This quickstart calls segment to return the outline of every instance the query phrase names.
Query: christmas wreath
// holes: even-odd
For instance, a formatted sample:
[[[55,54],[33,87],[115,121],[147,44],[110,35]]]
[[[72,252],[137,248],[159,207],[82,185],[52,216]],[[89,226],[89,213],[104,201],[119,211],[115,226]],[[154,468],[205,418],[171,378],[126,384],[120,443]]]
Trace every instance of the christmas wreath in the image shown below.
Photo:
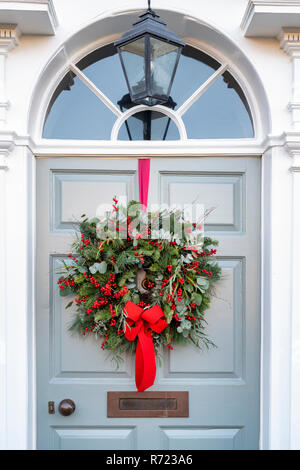
[[[131,201],[126,207],[120,206],[115,198],[111,211],[102,218],[88,219],[83,215],[79,226],[80,231],[69,255],[69,262],[64,262],[58,284],[61,296],[76,295],[75,299],[66,304],[68,309],[75,301],[76,313],[71,329],[79,331],[83,335],[93,334],[101,339],[101,349],[110,351],[117,362],[125,351],[136,352],[136,382],[138,391],[142,391],[154,384],[156,370],[155,363],[155,355],[162,346],[171,349],[178,343],[190,342],[198,347],[214,345],[205,332],[205,312],[209,307],[213,285],[220,279],[220,268],[215,259],[217,241],[203,236],[201,222],[193,223],[185,220],[181,209],[165,210],[158,212],[147,212],[137,201]]]

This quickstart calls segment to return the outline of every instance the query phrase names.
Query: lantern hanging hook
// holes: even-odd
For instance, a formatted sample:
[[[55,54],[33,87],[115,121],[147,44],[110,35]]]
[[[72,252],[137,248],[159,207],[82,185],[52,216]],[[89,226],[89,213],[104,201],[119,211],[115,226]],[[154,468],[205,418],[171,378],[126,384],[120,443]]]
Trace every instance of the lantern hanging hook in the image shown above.
[[[151,7],[151,0],[148,0],[148,12],[151,12],[152,14],[153,11]]]
[[[148,0],[148,8],[145,13],[144,13],[139,17],[143,17],[146,16],[150,14],[151,16],[155,18],[159,18],[159,14],[158,16],[155,11],[151,8],[151,0]]]

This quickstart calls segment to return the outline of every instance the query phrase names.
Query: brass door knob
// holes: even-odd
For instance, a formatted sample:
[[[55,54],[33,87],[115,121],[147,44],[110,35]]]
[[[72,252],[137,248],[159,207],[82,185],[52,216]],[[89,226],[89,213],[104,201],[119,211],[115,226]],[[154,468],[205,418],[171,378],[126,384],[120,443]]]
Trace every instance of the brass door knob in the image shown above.
[[[68,416],[72,414],[75,410],[76,407],[74,402],[70,399],[65,399],[61,401],[58,408],[60,414],[64,416]]]

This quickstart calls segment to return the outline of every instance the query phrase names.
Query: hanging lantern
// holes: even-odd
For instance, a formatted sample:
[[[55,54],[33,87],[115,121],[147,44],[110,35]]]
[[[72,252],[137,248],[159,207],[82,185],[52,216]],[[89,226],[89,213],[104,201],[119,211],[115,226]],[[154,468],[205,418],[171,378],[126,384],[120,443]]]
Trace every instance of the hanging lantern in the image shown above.
[[[140,16],[138,21],[134,23],[132,28],[121,37],[115,44],[117,48],[130,95],[132,102],[139,104],[145,104],[149,106],[166,103],[169,98],[178,63],[182,49],[185,45],[176,34],[166,28],[166,23],[150,8],[150,1],[148,1],[148,10]]]

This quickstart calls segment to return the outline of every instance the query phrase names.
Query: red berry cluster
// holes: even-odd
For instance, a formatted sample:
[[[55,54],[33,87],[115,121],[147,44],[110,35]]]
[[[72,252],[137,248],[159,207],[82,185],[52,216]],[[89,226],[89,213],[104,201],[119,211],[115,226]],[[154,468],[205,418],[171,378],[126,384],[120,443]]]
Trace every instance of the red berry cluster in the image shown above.
[[[159,249],[160,250],[162,249],[162,245],[161,243],[149,240],[148,239],[148,244],[154,247],[155,246],[157,246]]]
[[[98,299],[99,300],[95,300],[92,306],[86,310],[87,315],[89,315],[91,314],[93,309],[96,310],[97,310],[103,306],[107,305],[108,304],[108,300],[99,296]]]
[[[122,286],[124,287],[118,292],[115,292],[114,297],[117,299],[122,298],[125,294],[129,292],[127,287],[126,286]]]
[[[142,264],[144,264],[144,259],[142,255],[143,254],[139,254],[136,250],[135,254],[134,252],[135,256],[136,256],[140,259]]]
[[[181,321],[181,317],[179,317],[177,312],[175,312],[174,316],[175,320],[179,323]]]
[[[85,303],[87,300],[87,296],[83,296],[81,299],[75,298],[75,302],[78,304],[81,304],[83,302]]]
[[[195,270],[196,273],[199,274],[203,273],[204,274],[208,276],[208,277],[212,277],[212,272],[206,270],[205,268],[201,270],[201,272],[200,273],[199,266],[199,261],[195,261],[195,262],[190,264],[189,269],[191,270]]]
[[[192,322],[196,321],[196,319],[194,315],[192,314],[188,314],[184,316],[186,317],[185,318],[190,321]]]
[[[116,198],[113,198],[114,203],[113,206],[113,211],[116,212],[117,211],[117,207],[118,201]]]
[[[116,312],[112,304],[109,305],[111,315],[112,317],[116,316]]]
[[[74,287],[75,285],[74,280],[70,278],[71,279],[65,278],[60,278],[57,283],[57,284],[61,290],[67,289],[69,287]]]
[[[100,285],[95,277],[90,274],[89,276],[85,271],[83,274],[86,279],[97,288],[101,286]]]
[[[140,301],[137,305],[141,307],[142,308],[146,308],[147,307],[151,305],[142,301]]]
[[[172,276],[172,275],[168,278],[164,278],[162,281],[162,288],[164,288],[168,283]]]
[[[108,339],[109,334],[108,333],[104,336],[104,340],[101,346],[102,351],[103,350],[105,349],[105,345],[109,344],[108,343],[107,339]]]
[[[91,326],[85,328],[82,332],[82,335],[84,335],[88,332],[92,332],[95,326],[95,324],[94,324],[90,325]]]
[[[82,245],[81,244],[80,248],[83,249],[83,245],[84,243],[85,247],[89,245],[92,242],[88,239],[85,239],[84,234],[81,235],[81,239]]]
[[[177,291],[177,298],[180,303],[182,300],[182,296],[183,292],[181,288],[180,287]]]
[[[111,274],[110,273],[108,282],[103,286],[102,285],[100,289],[103,294],[107,296],[111,296],[112,294],[111,289],[112,291],[112,288],[116,289],[117,287],[117,285],[115,281],[115,274]]]
[[[198,256],[206,256],[215,255],[217,252],[217,250],[212,248],[209,252],[202,251]]]
[[[72,253],[69,253],[68,256],[70,258],[75,262],[78,263],[78,260],[74,257],[73,257]]]

